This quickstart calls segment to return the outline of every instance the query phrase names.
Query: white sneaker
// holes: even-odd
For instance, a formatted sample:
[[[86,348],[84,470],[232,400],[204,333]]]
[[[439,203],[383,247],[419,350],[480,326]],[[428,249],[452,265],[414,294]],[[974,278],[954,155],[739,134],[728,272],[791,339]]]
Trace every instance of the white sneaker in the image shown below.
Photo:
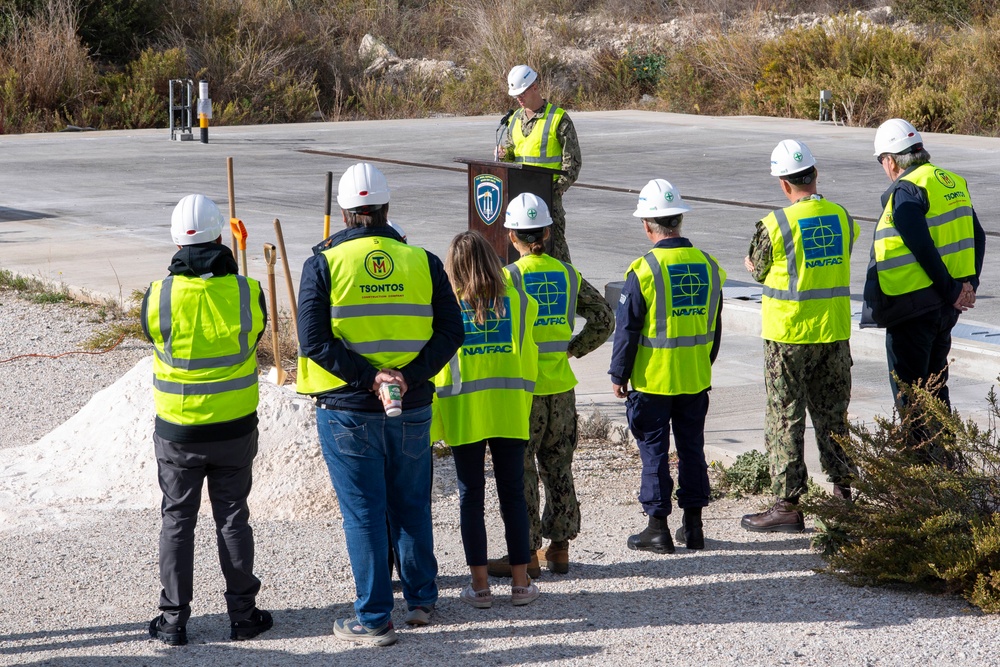
[[[529,604],[535,600],[540,596],[540,592],[537,586],[533,583],[529,583],[529,585],[525,587],[512,586],[512,604],[515,606],[521,606]]]
[[[489,588],[479,591],[475,591],[470,583],[462,591],[460,595],[460,600],[476,608],[484,609],[492,607],[493,601],[493,597]]]

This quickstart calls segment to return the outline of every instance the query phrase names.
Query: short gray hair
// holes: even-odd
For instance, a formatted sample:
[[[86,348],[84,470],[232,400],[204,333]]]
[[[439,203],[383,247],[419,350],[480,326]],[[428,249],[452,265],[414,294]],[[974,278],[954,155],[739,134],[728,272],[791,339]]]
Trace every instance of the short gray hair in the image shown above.
[[[642,218],[648,224],[652,232],[662,235],[667,235],[676,233],[682,222],[683,218],[683,214],[678,215],[661,217],[659,218]]]
[[[919,150],[910,153],[900,154],[892,154],[892,157],[898,168],[905,171],[907,169],[925,164],[929,162],[931,158],[927,150],[921,147]]]

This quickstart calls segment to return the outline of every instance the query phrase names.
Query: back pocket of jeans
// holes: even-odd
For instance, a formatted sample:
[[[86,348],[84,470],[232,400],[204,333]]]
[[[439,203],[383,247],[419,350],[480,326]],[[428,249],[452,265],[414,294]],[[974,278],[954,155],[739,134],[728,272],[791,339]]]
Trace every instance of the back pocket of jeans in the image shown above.
[[[403,422],[403,437],[402,450],[405,455],[412,458],[417,459],[427,454],[430,446],[429,430],[430,432],[431,419],[417,422]]]
[[[348,426],[341,424],[337,427],[337,431],[334,436],[338,449],[342,454],[362,454],[368,447],[366,424],[363,423],[355,426]]]

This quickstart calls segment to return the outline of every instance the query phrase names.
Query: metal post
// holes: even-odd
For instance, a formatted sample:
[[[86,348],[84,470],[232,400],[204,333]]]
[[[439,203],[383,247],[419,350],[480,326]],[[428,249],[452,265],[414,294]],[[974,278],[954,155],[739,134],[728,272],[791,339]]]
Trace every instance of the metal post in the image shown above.
[[[169,116],[170,140],[188,141],[193,140],[191,125],[191,111],[193,88],[193,82],[188,79],[171,79],[169,83]],[[186,99],[186,103],[180,103]],[[177,88],[175,93],[175,85]]]
[[[198,108],[200,132],[201,136],[200,141],[205,144],[209,143],[208,138],[208,121],[212,116],[212,108],[211,101],[208,90],[208,82],[203,80],[199,82],[199,93]]]

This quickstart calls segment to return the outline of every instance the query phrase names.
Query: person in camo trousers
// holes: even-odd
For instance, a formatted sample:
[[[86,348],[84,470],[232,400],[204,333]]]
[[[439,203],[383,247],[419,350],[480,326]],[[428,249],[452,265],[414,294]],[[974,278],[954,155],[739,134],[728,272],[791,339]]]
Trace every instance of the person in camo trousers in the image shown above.
[[[505,223],[511,242],[521,255],[521,259],[505,268],[513,281],[539,302],[540,314],[534,325],[535,338],[539,345],[539,372],[532,403],[530,440],[525,452],[524,483],[531,533],[531,560],[528,566],[529,576],[539,577],[542,563],[553,573],[567,574],[569,563],[569,541],[578,536],[581,518],[572,472],[572,460],[577,444],[576,378],[569,363],[570,358],[584,356],[599,347],[611,334],[614,328],[613,314],[606,300],[574,267],[545,253],[545,243],[549,240],[552,221],[545,203],[534,194],[523,193],[508,203]],[[499,577],[511,577],[509,557],[489,560],[489,575]],[[539,477],[544,485],[546,502],[544,512],[540,517]],[[573,335],[575,314],[587,322],[577,336]],[[550,539],[549,547],[541,549],[543,537]]]
[[[740,522],[744,529],[755,532],[796,532],[804,530],[803,514],[797,509],[798,498],[806,492],[807,472],[804,456],[804,433],[807,407],[814,424],[821,464],[834,486],[835,496],[850,499],[852,467],[838,439],[848,436],[847,410],[850,398],[852,361],[849,342],[851,325],[850,286],[850,255],[860,228],[843,207],[817,195],[817,172],[814,158],[806,145],[794,140],[783,140],[771,153],[771,175],[779,178],[780,187],[791,205],[773,212],[758,222],[745,265],[755,280],[764,284],[761,309],[767,401],[765,433],[775,504],[764,512],[745,515]]]

